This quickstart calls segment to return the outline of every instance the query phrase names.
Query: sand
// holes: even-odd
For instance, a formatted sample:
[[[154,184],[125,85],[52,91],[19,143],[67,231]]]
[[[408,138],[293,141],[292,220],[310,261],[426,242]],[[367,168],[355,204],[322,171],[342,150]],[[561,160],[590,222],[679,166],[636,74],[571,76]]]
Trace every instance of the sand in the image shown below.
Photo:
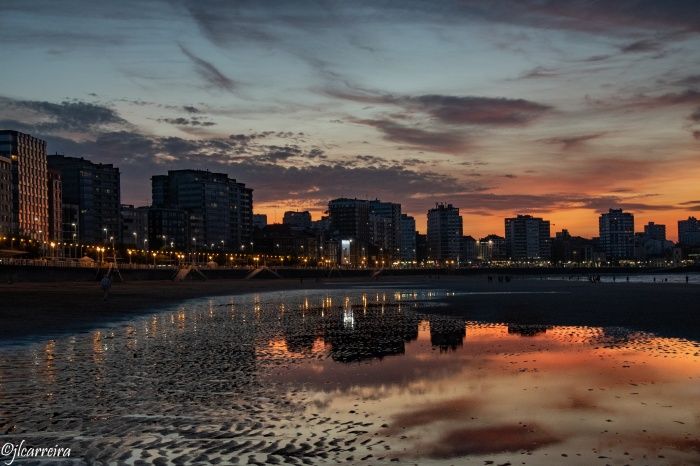
[[[81,282],[0,284],[0,342],[52,336],[91,329],[102,323],[125,319],[196,297],[230,295],[277,290],[362,288],[369,289],[375,287],[442,288],[455,294],[442,300],[446,304],[439,312],[478,321],[563,325],[622,326],[669,336],[700,339],[700,284],[669,283],[590,283],[586,281],[546,280],[517,277],[509,282],[488,281],[486,276],[452,277],[418,277],[384,277],[379,280],[354,279],[298,280],[219,280],[177,282],[165,281],[147,281],[115,282],[107,300],[103,300],[98,284]]]

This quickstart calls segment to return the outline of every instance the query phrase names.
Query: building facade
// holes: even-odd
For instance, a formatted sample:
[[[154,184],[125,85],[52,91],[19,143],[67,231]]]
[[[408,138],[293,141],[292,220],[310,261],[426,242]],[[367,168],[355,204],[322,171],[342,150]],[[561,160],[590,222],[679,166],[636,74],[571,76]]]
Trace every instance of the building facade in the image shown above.
[[[312,221],[310,212],[306,211],[285,211],[283,218],[283,225],[286,225],[293,229],[300,230],[304,230],[311,229]]]
[[[12,176],[12,226],[13,232],[42,242],[47,240],[49,235],[48,231],[49,227],[48,173],[45,141],[27,134],[10,130],[1,130],[0,135],[0,156],[10,159]]]
[[[371,224],[380,226],[381,234],[377,231],[376,239],[372,239],[372,244],[377,247],[383,250],[382,256],[388,260],[400,259],[401,225],[401,204],[389,202],[385,202],[375,199],[370,202],[370,216],[375,219]]]
[[[12,171],[12,163],[10,157],[0,156],[0,236],[10,236],[14,233],[13,222],[13,206]]]
[[[515,218],[505,218],[505,237],[507,256],[513,260],[547,260],[551,257],[550,234],[550,222],[541,218],[533,217],[529,215],[517,215]]]
[[[48,195],[49,207],[48,211],[49,215],[49,240],[59,242],[63,240],[63,216],[62,193],[62,184],[61,175],[59,171],[52,169],[48,169]]]
[[[644,226],[644,233],[646,237],[653,240],[662,241],[666,241],[666,226],[662,224],[655,224],[654,222],[650,222]]]
[[[634,217],[631,213],[625,212],[621,209],[609,209],[608,213],[600,214],[599,223],[600,245],[608,260],[630,259],[634,257]]]
[[[415,218],[406,214],[401,214],[400,223],[400,258],[403,261],[409,262],[416,261],[416,229]]]
[[[459,260],[463,230],[462,218],[459,214],[459,209],[450,204],[436,204],[435,208],[429,210],[427,216],[427,232],[428,254],[429,258],[436,261]]]
[[[120,208],[121,212],[121,243],[126,246],[141,249],[148,249],[149,235],[148,221],[149,207],[135,207],[134,205],[122,204]]]
[[[692,247],[696,247],[700,246],[700,221],[694,217],[690,217],[686,220],[682,220],[678,221],[678,241],[681,246]]]
[[[63,232],[64,240],[70,241],[73,230],[77,231],[77,240],[82,243],[93,244],[100,244],[108,242],[113,237],[115,242],[121,241],[120,208],[120,176],[119,169],[111,164],[94,163],[81,157],[73,157],[57,154],[48,156],[49,167],[60,172],[62,183],[62,193],[64,209]],[[66,206],[73,206],[73,210],[77,209],[77,219],[75,213],[71,213],[71,208]]]
[[[252,239],[253,221],[253,190],[231,178],[227,174],[198,170],[172,170],[166,175],[152,176],[152,207],[184,210],[187,214],[188,234],[188,242],[195,248],[240,249],[244,250]]]

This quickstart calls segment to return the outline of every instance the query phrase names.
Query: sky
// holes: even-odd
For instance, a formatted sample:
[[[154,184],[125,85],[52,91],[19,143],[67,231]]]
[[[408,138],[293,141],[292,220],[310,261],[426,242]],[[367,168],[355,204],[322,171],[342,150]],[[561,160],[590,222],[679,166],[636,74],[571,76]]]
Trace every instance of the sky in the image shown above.
[[[331,198],[345,196],[400,202],[405,212],[415,216],[419,230],[425,231],[426,211],[437,202],[449,202],[461,209],[465,233],[478,238],[490,233],[503,234],[503,218],[522,212],[550,219],[553,232],[566,228],[574,235],[596,236],[599,212],[618,207],[633,211],[638,232],[647,221],[666,224],[668,237],[676,239],[678,219],[700,214],[700,10],[696,0],[570,0],[317,1],[167,0],[162,1],[4,0],[0,24],[0,128],[20,130],[47,139],[49,151],[117,165],[122,173],[122,203],[150,205],[150,176],[174,169],[197,168],[226,173],[254,189],[254,211],[268,214],[268,222],[281,221],[284,210],[309,210],[319,219]]]

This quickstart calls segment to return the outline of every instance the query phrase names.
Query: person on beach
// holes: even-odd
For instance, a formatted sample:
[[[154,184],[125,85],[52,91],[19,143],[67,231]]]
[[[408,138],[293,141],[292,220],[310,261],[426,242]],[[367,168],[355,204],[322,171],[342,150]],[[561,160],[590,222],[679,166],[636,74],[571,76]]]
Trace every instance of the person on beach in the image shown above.
[[[100,286],[103,291],[103,301],[106,301],[110,289],[112,284],[111,277],[110,279],[109,275],[105,275],[100,282]]]

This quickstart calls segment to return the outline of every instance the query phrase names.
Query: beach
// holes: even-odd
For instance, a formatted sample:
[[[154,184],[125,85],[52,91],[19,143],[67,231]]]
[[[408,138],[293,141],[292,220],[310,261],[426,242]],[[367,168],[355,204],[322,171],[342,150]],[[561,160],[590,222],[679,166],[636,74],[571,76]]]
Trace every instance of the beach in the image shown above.
[[[0,284],[0,296],[2,300],[0,342],[89,330],[102,323],[121,320],[151,312],[193,298],[284,290],[314,289],[331,290],[350,287],[368,289],[378,287],[443,289],[452,293],[440,299],[442,305],[435,312],[481,321],[501,323],[506,322],[557,325],[619,326],[676,337],[700,339],[700,285],[680,283],[627,283],[622,280],[593,284],[586,280],[546,280],[541,277],[514,277],[509,281],[488,280],[488,274],[472,276],[388,276],[373,280],[366,278],[304,279],[216,280],[175,282],[162,280],[114,282],[108,297],[104,300],[98,282],[65,282]]]

